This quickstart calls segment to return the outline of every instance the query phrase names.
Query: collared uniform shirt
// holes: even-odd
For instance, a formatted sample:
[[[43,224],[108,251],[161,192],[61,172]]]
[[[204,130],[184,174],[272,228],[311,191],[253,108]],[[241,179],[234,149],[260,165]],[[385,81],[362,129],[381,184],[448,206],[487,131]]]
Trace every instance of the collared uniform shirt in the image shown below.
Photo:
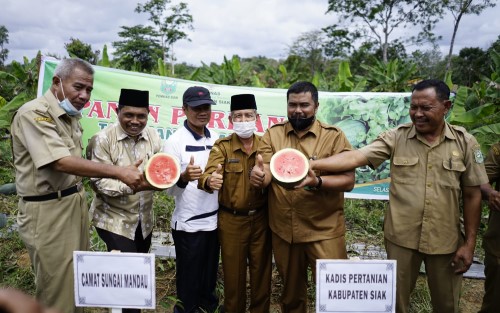
[[[500,257],[500,212],[494,210],[490,210],[489,220],[488,224],[488,228],[484,235],[483,244],[484,249],[488,252],[496,256],[496,257]],[[488,153],[485,163],[485,167],[490,183],[495,184],[495,190],[500,191],[500,143],[495,143],[497,144],[492,145]]]
[[[343,209],[344,201],[344,193],[326,190],[286,189],[272,181],[270,185],[268,202],[270,227],[273,232],[289,243],[299,243],[316,241],[335,238],[345,234],[345,225]],[[264,163],[269,164],[273,154],[284,148],[294,148],[301,151],[308,158],[315,158],[320,159],[352,149],[344,133],[337,127],[325,124],[315,120],[309,131],[299,139],[289,122],[276,124],[267,130],[262,139],[257,152],[262,155]],[[328,175],[328,172],[321,172],[316,175]]]
[[[11,125],[11,129],[14,163],[16,171],[16,184],[17,192],[21,197],[42,195],[66,189],[73,186],[81,181],[81,177],[53,170],[49,164],[62,158],[70,156],[81,157],[83,148],[81,137],[82,133],[82,128],[78,117],[69,117],[60,106],[55,96],[48,90],[44,95],[23,105],[16,114]]]
[[[134,240],[136,229],[141,222],[142,235],[144,239],[153,231],[152,210],[153,202],[153,191],[142,191],[134,194],[128,186],[119,180],[106,178],[92,178],[91,183],[96,195],[91,203],[92,222],[94,226]],[[133,165],[139,160],[143,160],[138,169],[142,171],[149,158],[154,154],[162,150],[163,143],[156,130],[150,127],[146,127],[139,136],[137,142],[125,133],[118,122],[100,131],[93,136],[87,147],[87,158],[95,162],[123,166]]]
[[[184,187],[180,181],[177,184],[167,190],[167,193],[175,197],[175,207],[171,222],[171,228],[175,230],[188,232],[207,231],[211,231],[217,229],[218,192],[216,191],[211,194],[197,188],[198,181],[191,181]],[[177,157],[181,165],[181,172],[184,172],[190,161],[192,155],[194,158],[194,164],[199,165],[203,172],[206,166],[211,149],[218,137],[217,133],[206,128],[204,136],[199,135],[189,128],[186,121],[183,127],[178,128],[166,141],[163,150],[164,152],[169,153]]]
[[[216,141],[210,153],[209,159],[204,174],[199,180],[198,187],[203,190],[211,192],[211,190],[207,190],[205,186],[206,181],[217,168],[218,164],[221,164],[223,171],[223,183],[222,187],[219,191],[219,203],[228,208],[245,211],[261,208],[267,203],[267,193],[262,189],[253,187],[250,183],[249,178],[250,172],[255,164],[255,159],[258,145],[260,141],[260,137],[254,134],[253,139],[252,151],[248,154],[245,150],[242,143],[236,134],[232,134]]]
[[[368,158],[371,168],[376,168],[387,159],[391,160],[391,176],[389,209],[385,212],[384,231],[386,239],[398,245],[428,254],[448,254],[456,251],[460,243],[460,215],[459,204],[462,188],[466,186],[477,186],[487,181],[479,146],[475,138],[466,132],[464,128],[445,123],[444,131],[440,139],[431,146],[418,134],[411,122],[382,133],[373,143],[358,150]]]

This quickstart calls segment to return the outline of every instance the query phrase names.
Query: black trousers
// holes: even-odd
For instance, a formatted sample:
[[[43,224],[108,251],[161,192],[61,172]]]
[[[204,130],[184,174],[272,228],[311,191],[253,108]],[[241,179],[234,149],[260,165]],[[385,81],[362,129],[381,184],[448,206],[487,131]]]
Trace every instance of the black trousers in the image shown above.
[[[187,312],[214,312],[218,307],[218,298],[215,292],[219,262],[220,245],[218,239],[217,230],[209,231],[189,232],[172,230],[172,234],[174,242],[176,254],[176,279],[177,297],[180,303],[174,307],[174,313]]]
[[[145,238],[143,238],[141,224],[139,223],[135,233],[135,239],[133,240],[106,230],[96,227],[96,230],[100,238],[106,243],[108,251],[116,250],[120,250],[122,252],[145,253],[148,253],[150,248],[151,244],[152,233]]]
[[[135,233],[135,239],[133,240],[106,230],[95,227],[100,238],[105,242],[107,246],[108,252],[114,250],[120,250],[121,252],[148,253],[151,245],[152,233],[145,238],[143,238],[141,226],[140,222]],[[139,309],[122,309],[122,313],[139,313],[142,311]]]

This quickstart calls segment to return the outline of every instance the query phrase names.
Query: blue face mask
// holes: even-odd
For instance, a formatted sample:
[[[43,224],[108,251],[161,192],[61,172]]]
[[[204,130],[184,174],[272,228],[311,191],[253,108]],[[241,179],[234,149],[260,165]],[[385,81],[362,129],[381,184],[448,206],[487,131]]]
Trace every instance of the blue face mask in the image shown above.
[[[72,116],[77,116],[81,114],[81,111],[77,110],[65,96],[62,81],[61,77],[60,79],[61,81],[61,88],[63,95],[64,99],[63,100],[59,102],[60,107],[69,115]]]

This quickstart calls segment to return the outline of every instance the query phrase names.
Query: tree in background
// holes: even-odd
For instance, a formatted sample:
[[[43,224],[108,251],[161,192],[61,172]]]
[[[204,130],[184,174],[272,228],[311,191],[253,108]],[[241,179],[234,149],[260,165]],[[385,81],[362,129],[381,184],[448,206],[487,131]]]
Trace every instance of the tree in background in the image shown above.
[[[460,85],[467,86],[472,86],[476,82],[480,81],[483,75],[489,77],[491,74],[491,70],[488,53],[480,48],[474,47],[469,48],[464,48],[460,50],[458,56],[453,56],[452,61],[453,59],[451,70],[453,82]]]
[[[125,40],[113,42],[112,44],[116,51],[112,54],[118,58],[117,63],[118,68],[143,72],[150,73],[157,67],[157,62],[158,58],[161,58],[162,52],[158,39],[158,33],[150,26],[137,25],[132,27],[122,26],[120,27],[124,29],[117,34]]]
[[[94,65],[98,63],[99,60],[100,50],[93,51],[91,45],[83,42],[76,38],[71,37],[69,42],[64,44],[65,49],[71,57],[77,57],[81,59],[85,60]]]
[[[379,60],[382,60],[383,52],[380,47],[376,42],[372,41],[366,41],[360,45],[357,49],[354,49],[352,53],[347,57],[348,60],[351,65],[351,71],[357,75],[367,75],[367,70],[362,66],[375,66]],[[405,60],[407,57],[405,46],[397,40],[395,40],[389,44],[387,50],[387,58],[390,60],[396,59]]]
[[[9,50],[5,48],[4,49],[4,44],[10,43],[9,42],[8,37],[8,31],[6,27],[2,25],[0,25],[0,67],[4,67],[4,63],[8,56]]]
[[[438,45],[434,44],[432,48],[424,51],[418,50],[413,51],[407,60],[408,60],[416,65],[417,71],[416,75],[421,79],[432,79],[440,77],[444,77],[446,71],[445,68],[445,63],[443,59],[443,55]]]
[[[192,30],[193,28],[192,24],[193,20],[186,3],[182,2],[176,5],[167,6],[171,3],[171,0],[151,0],[143,4],[138,4],[135,11],[139,13],[145,12],[150,14],[149,20],[154,23],[161,38],[160,42],[161,46],[163,63],[167,63],[167,51],[170,51],[172,74],[175,74],[174,65],[175,57],[173,49],[174,42],[184,39],[190,40],[184,29]],[[167,16],[167,12],[171,12],[171,14]]]
[[[323,70],[325,61],[323,50],[324,40],[324,33],[319,30],[314,31],[306,32],[298,37],[292,44],[289,48],[288,52],[289,56],[293,56],[293,55],[301,57],[308,66],[310,70],[310,76],[312,77],[317,72]]]
[[[340,14],[340,23],[332,25],[327,30],[333,46],[338,40],[345,45],[346,39],[352,43],[362,38],[369,41],[375,41],[382,51],[382,62],[388,63],[388,47],[392,41],[390,37],[396,29],[406,28],[410,26],[419,26],[420,30],[416,35],[405,38],[399,38],[399,41],[408,41],[419,44],[428,41],[432,42],[437,39],[434,35],[432,31],[441,16],[443,11],[442,2],[438,0],[364,0],[347,0],[341,1],[333,0],[329,0],[327,14],[333,12]]]
[[[463,16],[464,15],[473,14],[478,15],[484,10],[489,7],[494,7],[496,4],[495,0],[483,0],[479,1],[469,0],[448,0],[444,1],[446,9],[451,12],[454,18],[454,27],[449,49],[447,60],[446,70],[449,71],[451,68],[453,50],[456,34],[458,30],[459,24]],[[477,4],[473,4],[474,1]]]

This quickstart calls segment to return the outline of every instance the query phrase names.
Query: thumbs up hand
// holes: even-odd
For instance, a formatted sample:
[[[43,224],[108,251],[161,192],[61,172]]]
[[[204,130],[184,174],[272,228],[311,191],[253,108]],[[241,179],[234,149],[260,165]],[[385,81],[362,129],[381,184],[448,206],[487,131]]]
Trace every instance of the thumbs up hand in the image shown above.
[[[215,190],[220,190],[221,186],[222,188],[223,180],[223,169],[221,164],[218,164],[217,167],[216,171],[214,171],[210,177],[209,177],[207,182],[210,189]]]
[[[265,175],[264,164],[262,156],[259,153],[256,158],[256,162],[251,172],[250,177],[250,182],[254,187],[258,188],[262,188],[265,179]]]
[[[181,172],[181,177],[182,181],[187,182],[197,180],[200,178],[203,172],[200,166],[194,164],[194,157],[195,156],[191,155],[189,164],[187,166],[184,172],[182,174]]]

